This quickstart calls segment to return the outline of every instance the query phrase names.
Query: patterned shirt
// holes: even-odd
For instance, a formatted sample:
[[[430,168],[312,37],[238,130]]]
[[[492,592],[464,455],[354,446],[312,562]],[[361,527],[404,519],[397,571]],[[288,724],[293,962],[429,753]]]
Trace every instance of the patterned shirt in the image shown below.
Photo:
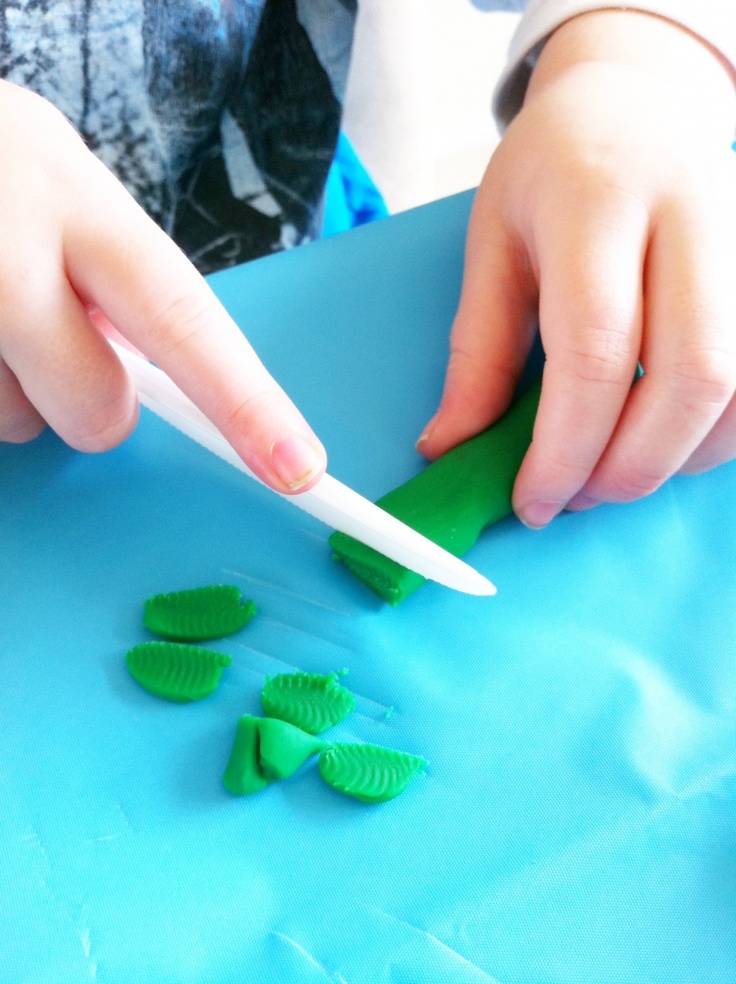
[[[205,273],[310,239],[320,227],[322,193],[337,141],[358,0],[0,0],[0,75],[45,97],[66,115],[85,140],[139,202]]]
[[[323,191],[338,136],[358,0],[0,0],[0,76],[39,93],[63,111],[91,148],[205,273],[311,239],[321,228]],[[505,126],[520,107],[534,61],[546,37],[570,16],[611,5],[607,0],[471,0],[482,9],[526,11],[511,44],[509,61],[496,89],[496,119]],[[681,23],[716,48],[736,71],[736,4],[730,0],[638,0],[633,6]]]

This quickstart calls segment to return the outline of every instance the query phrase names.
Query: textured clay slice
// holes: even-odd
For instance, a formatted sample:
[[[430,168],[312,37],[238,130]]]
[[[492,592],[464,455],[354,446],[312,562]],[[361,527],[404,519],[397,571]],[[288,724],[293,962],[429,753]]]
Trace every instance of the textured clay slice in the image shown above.
[[[475,543],[483,529],[512,513],[511,495],[515,478],[531,440],[541,388],[539,381],[517,399],[502,418],[484,432],[452,449],[407,482],[378,500],[377,505],[458,557],[467,552]],[[336,531],[328,538],[336,558],[342,560],[351,571],[378,595],[393,605],[398,604],[427,580],[347,535]]]
[[[144,604],[143,624],[152,631],[168,639],[199,641],[221,638],[237,632],[252,618],[256,611],[255,603],[250,600],[244,602],[237,587],[230,585],[214,585],[204,587],[156,595],[146,600]]]
[[[262,774],[270,780],[285,779],[294,774],[308,759],[329,747],[329,742],[320,739],[285,721],[274,718],[267,717],[259,719],[258,725],[259,743],[259,763]]]
[[[231,664],[231,658],[224,654],[200,647],[178,643],[157,641],[139,644],[126,653],[126,662],[130,673],[138,683],[152,694],[177,702],[187,702],[201,699],[214,692],[220,680],[223,668]]]
[[[233,746],[223,777],[223,785],[234,795],[248,795],[262,790],[270,782],[261,771],[259,761],[259,723],[262,719],[249,715],[245,715],[239,718]]]
[[[367,803],[377,803],[389,800],[402,793],[413,777],[427,767],[427,761],[421,757],[384,747],[368,744],[335,743],[320,754],[318,766],[321,776],[328,784],[340,792]]]
[[[281,719],[313,735],[324,731],[343,720],[355,709],[355,699],[347,689],[339,684],[337,673],[323,675],[311,673],[296,672],[267,678],[261,694],[262,707],[268,716]]]

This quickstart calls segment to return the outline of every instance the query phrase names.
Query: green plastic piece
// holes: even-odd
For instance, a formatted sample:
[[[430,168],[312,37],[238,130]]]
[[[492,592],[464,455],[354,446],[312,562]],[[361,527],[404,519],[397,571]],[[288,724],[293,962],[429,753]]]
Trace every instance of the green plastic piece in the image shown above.
[[[268,677],[261,693],[262,706],[268,716],[281,719],[313,735],[324,731],[343,720],[354,710],[355,700],[352,694],[338,682],[338,674],[333,672],[327,675],[299,672]]]
[[[179,643],[155,641],[136,645],[126,653],[126,662],[130,673],[139,684],[154,695],[176,702],[187,702],[201,699],[212,693],[219,683],[223,668],[231,664],[231,657],[205,648]]]
[[[252,618],[257,610],[253,600],[243,601],[239,588],[231,585],[215,585],[155,595],[144,602],[143,624],[152,631],[168,639],[195,641],[201,641],[220,638],[237,632]]]
[[[531,441],[541,388],[540,380],[526,390],[497,422],[484,432],[457,446],[429,465],[416,476],[378,500],[377,505],[458,557],[463,555],[474,545],[483,529],[512,513],[511,497],[515,477]],[[378,595],[395,606],[423,584],[426,579],[346,534],[335,532],[328,538],[336,558],[342,560],[351,571]]]
[[[330,743],[320,739],[285,721],[275,718],[266,717],[258,720],[259,747],[259,763],[262,774],[270,780],[285,779],[292,775],[311,757],[328,748]]]
[[[320,754],[318,765],[321,776],[332,788],[366,803],[384,802],[398,796],[406,788],[413,777],[427,767],[427,761],[419,756],[376,745],[362,744],[334,743]]]
[[[269,784],[269,779],[261,772],[259,757],[259,724],[262,719],[249,715],[245,715],[239,718],[233,746],[223,777],[223,785],[234,795],[247,795],[260,791]]]

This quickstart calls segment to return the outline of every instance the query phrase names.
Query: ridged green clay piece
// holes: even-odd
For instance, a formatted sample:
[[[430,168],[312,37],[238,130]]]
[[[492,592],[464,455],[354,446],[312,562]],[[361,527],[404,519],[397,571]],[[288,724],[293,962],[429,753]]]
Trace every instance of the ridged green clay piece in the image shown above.
[[[281,719],[313,735],[323,732],[343,720],[355,709],[355,697],[339,683],[337,673],[322,675],[314,673],[295,672],[267,678],[261,694],[262,707],[268,716]]]
[[[259,791],[269,784],[269,780],[262,774],[259,763],[259,723],[261,719],[254,716],[246,715],[239,718],[233,746],[223,777],[223,785],[234,795],[248,795]]]
[[[215,690],[220,680],[223,668],[231,664],[231,658],[225,654],[197,646],[180,643],[156,641],[136,645],[126,653],[126,663],[130,673],[139,684],[152,694],[176,702],[188,702],[204,698]]]
[[[213,585],[203,587],[155,595],[145,601],[144,606],[143,625],[152,631],[168,639],[194,641],[202,641],[221,638],[239,631],[255,615],[256,607],[252,600],[243,601],[240,590],[233,585]]]
[[[402,793],[413,777],[427,767],[427,761],[419,756],[376,745],[364,744],[334,743],[320,754],[318,765],[320,773],[325,782],[340,792],[366,803],[380,803],[391,799]]]
[[[259,743],[259,758],[260,770],[265,777],[271,780],[286,779],[295,773],[308,759],[329,747],[329,742],[320,739],[285,721],[275,718],[267,717],[259,719],[258,725]]]
[[[515,478],[531,440],[542,385],[539,381],[529,387],[497,422],[484,432],[457,446],[427,466],[414,477],[378,500],[377,505],[459,558],[474,545],[483,529],[512,513],[511,496]],[[395,606],[423,584],[426,579],[344,533],[336,532],[328,538],[336,559],[342,560],[351,572],[382,598]]]

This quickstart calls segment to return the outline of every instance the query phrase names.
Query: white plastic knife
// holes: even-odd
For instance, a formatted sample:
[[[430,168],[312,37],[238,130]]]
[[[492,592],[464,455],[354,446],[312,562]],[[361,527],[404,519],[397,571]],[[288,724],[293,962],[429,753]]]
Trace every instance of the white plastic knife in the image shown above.
[[[311,490],[293,495],[276,494],[333,528],[352,536],[393,560],[427,578],[459,591],[475,595],[493,595],[497,591],[490,581],[470,566],[326,473]],[[132,380],[142,404],[183,433],[248,476],[264,484],[244,463],[234,449],[215,426],[161,369],[115,342],[110,342]]]

